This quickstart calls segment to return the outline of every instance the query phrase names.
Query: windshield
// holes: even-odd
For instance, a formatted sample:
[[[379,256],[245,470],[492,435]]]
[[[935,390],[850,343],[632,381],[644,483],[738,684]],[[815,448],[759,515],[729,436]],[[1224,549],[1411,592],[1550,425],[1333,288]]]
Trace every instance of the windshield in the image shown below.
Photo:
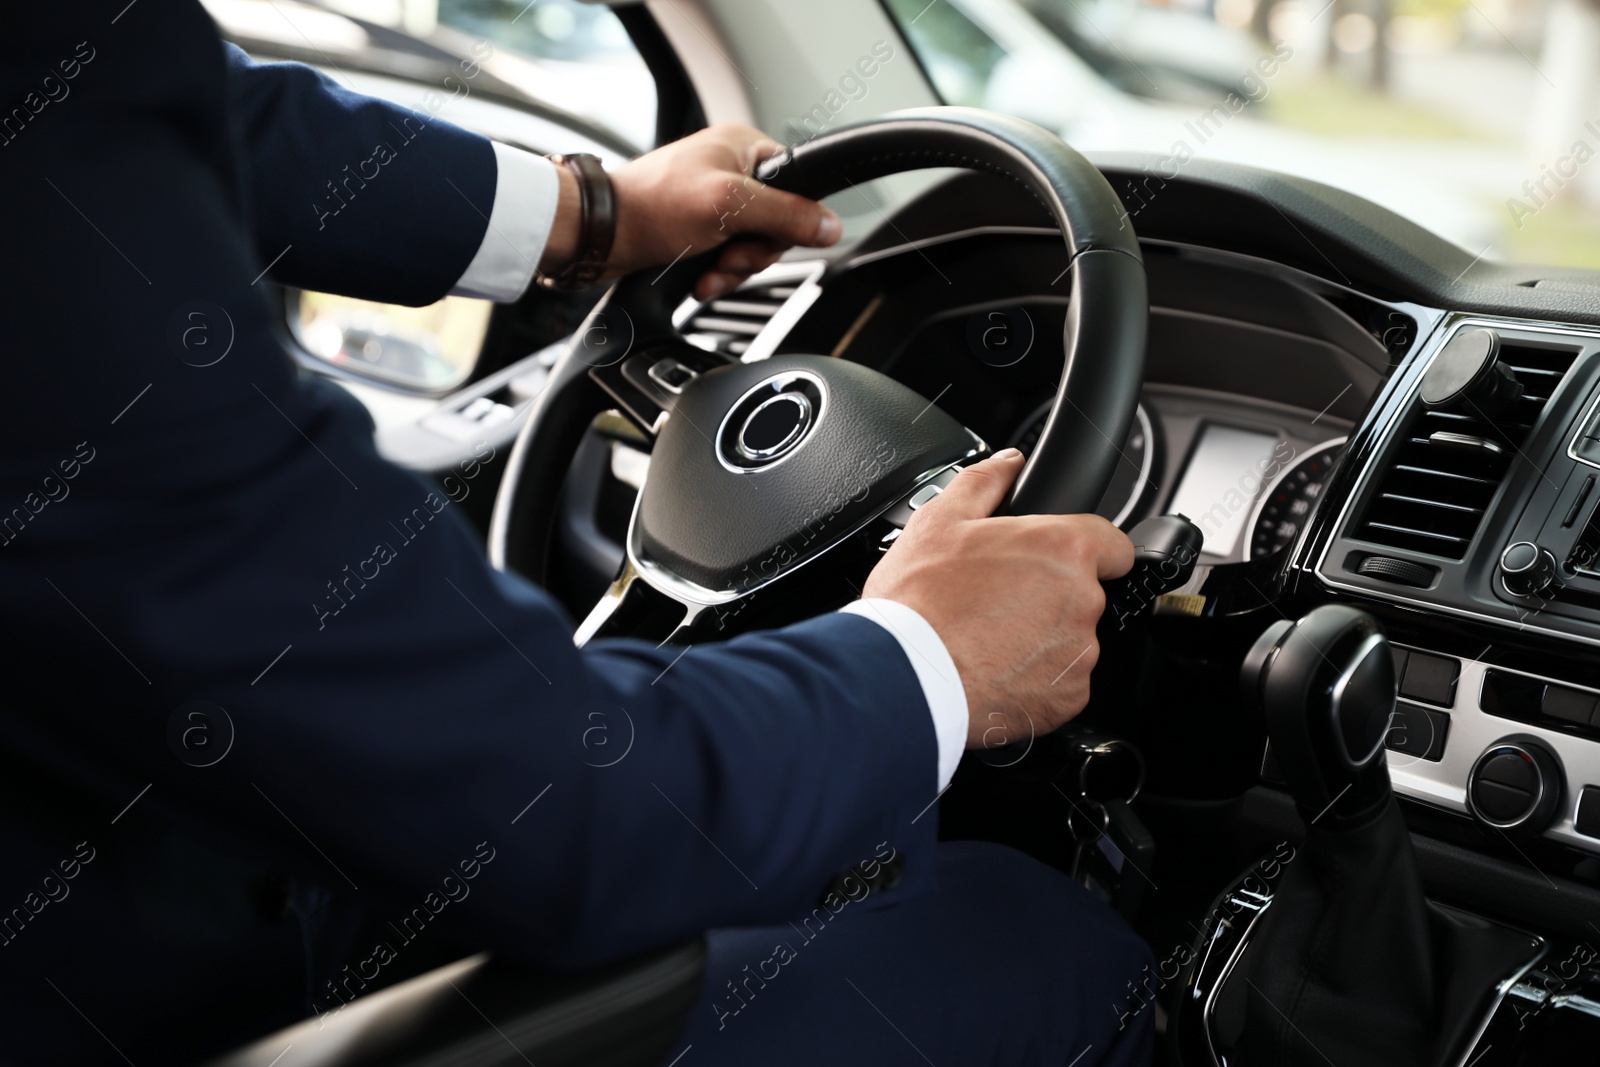
[[[1382,204],[1484,259],[1600,268],[1600,168],[1587,166],[1600,148],[1600,6],[1583,0],[997,0],[884,0],[943,98],[950,103],[986,107],[1026,117],[1054,130],[1080,150],[1135,150],[1156,153],[1150,173],[1171,179],[1194,159],[1238,162],[1323,181]]]

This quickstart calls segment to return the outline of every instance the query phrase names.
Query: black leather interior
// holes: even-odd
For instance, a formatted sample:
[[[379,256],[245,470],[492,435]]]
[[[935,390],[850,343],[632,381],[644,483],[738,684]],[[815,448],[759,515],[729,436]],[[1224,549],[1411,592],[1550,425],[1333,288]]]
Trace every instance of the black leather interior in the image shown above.
[[[705,956],[704,943],[699,941],[636,960],[587,972],[537,973],[477,955],[358,999],[326,1015],[307,1020],[212,1062],[211,1067],[269,1067],[292,1045],[292,1063],[302,1067],[520,1067],[648,1067],[668,1054],[701,987]]]
[[[1289,867],[1235,971],[1217,999],[1216,1030],[1219,1042],[1232,1047],[1229,1062],[1243,1066],[1304,1067],[1331,1062],[1387,1067],[1451,1067],[1468,1051],[1501,983],[1531,961],[1543,950],[1537,938],[1475,916],[1433,904],[1425,899],[1405,824],[1392,798],[1365,826],[1309,827],[1303,858]]]

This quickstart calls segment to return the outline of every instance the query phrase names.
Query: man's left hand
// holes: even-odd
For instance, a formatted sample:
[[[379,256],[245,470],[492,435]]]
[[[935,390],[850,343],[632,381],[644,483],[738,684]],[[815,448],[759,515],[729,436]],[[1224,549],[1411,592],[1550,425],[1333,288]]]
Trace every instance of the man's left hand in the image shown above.
[[[838,241],[842,222],[834,212],[807,198],[767,187],[750,176],[762,161],[783,151],[783,146],[753,127],[732,123],[713,126],[636,158],[612,172],[617,198],[617,228],[605,277],[609,279],[727,244],[735,237],[749,235],[725,248],[714,269],[699,278],[694,295],[704,301],[731,291],[752,274],[768,267],[793,246],[825,247]],[[562,185],[556,220],[539,269],[554,274],[575,254],[578,223],[577,182],[567,168],[559,168]]]

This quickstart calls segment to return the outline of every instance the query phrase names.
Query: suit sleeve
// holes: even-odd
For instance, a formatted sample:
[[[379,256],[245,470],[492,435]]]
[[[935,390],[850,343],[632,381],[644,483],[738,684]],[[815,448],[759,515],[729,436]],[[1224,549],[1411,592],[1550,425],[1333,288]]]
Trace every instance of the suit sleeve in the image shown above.
[[[417,91],[417,105],[408,109],[352,91],[302,63],[257,63],[236,46],[226,44],[227,102],[235,138],[246,223],[269,277],[280,284],[417,307],[444,297],[466,272],[483,244],[496,199],[497,163],[492,142],[434,116],[451,94],[449,86]]]
[[[447,919],[471,939],[540,964],[594,964],[721,926],[800,921],[820,905],[830,880],[858,862],[900,854],[909,866],[897,895],[928,884],[936,816],[919,820],[938,793],[938,741],[917,674],[891,633],[871,620],[840,612],[778,631],[681,649],[625,640],[574,648],[570,622],[543,591],[490,568],[456,501],[491,489],[461,470],[439,488],[376,457],[366,416],[334,386],[303,384],[274,367],[241,359],[233,373],[212,375],[207,392],[230,397],[231,418],[193,419],[199,396],[162,381],[119,422],[118,445],[96,449],[54,531],[28,530],[9,547],[13,561],[36,565],[14,575],[8,599],[32,627],[18,653],[53,660],[72,648],[71,683],[45,701],[116,710],[87,740],[173,800],[221,814],[236,830],[313,842],[327,881],[417,906],[466,887]],[[174,759],[166,729],[175,710],[195,703],[225,708],[237,739],[225,759],[200,773]],[[459,865],[492,856],[469,884]],[[106,641],[83,642],[87,617]]]
[[[431,297],[458,276],[477,239],[452,244],[451,264],[423,286],[407,279],[420,265],[407,244],[450,245],[449,227],[432,214],[386,238],[352,211],[411,199],[461,160],[450,152],[403,154],[347,208],[321,231],[298,186],[241,211],[237,168],[218,161],[240,114],[217,103],[233,76],[198,6],[180,18],[137,4],[118,25],[127,47],[102,47],[73,81],[70,101],[51,105],[6,147],[0,194],[20,210],[7,247],[28,268],[0,290],[0,320],[13,324],[11,386],[0,399],[0,588],[10,680],[0,738],[93,783],[110,816],[139,797],[121,825],[200,822],[221,838],[259,843],[323,884],[384,915],[419,915],[505,954],[544,964],[597,963],[724,925],[805,920],[837,873],[894,850],[908,865],[893,900],[931,879],[938,757],[935,733],[916,673],[891,633],[847,613],[688,650],[625,641],[574,648],[570,621],[543,591],[490,568],[460,502],[492,488],[476,462],[434,485],[379,458],[365,411],[338,387],[301,378],[275,338],[282,324],[254,281],[261,268],[246,229],[308,246],[292,280],[329,287],[347,273],[367,295]],[[331,108],[355,145],[394,110],[345,100],[306,71],[265,76],[250,108],[256,124],[280,108],[291,120],[245,154],[286,186],[309,167],[346,156],[309,143],[312,113]],[[181,739],[196,701],[211,709],[220,755],[195,761]],[[412,147],[451,143],[490,161],[488,145],[430,126]],[[41,54],[70,53],[81,31],[42,39]],[[469,195],[490,193],[487,161],[478,178]]]

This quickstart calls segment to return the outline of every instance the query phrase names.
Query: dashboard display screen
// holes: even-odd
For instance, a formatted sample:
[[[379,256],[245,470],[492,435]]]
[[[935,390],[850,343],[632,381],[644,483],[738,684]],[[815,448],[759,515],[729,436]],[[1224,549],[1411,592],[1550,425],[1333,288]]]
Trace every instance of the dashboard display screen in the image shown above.
[[[1204,533],[1203,555],[1214,557],[1234,558],[1239,539],[1250,517],[1253,502],[1273,461],[1278,438],[1274,435],[1213,424],[1204,427],[1166,512],[1186,514]]]

